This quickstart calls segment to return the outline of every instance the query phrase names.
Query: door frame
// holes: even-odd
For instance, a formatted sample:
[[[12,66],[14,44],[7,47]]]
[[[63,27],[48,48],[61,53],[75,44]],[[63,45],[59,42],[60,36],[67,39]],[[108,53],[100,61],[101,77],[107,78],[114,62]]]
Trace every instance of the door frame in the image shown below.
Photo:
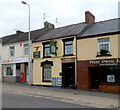
[[[62,63],[62,86],[63,88],[68,87],[75,88],[75,62],[68,62],[66,63]],[[69,65],[67,64],[71,64],[72,68],[73,66],[72,79],[72,86],[68,85],[70,84],[66,85],[67,84],[66,79],[67,75],[66,77],[65,69],[65,65]]]

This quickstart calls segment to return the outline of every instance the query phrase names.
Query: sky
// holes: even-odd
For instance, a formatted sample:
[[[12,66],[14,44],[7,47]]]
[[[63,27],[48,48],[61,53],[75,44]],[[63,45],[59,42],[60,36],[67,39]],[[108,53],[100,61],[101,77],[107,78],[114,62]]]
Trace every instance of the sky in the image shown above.
[[[47,21],[55,25],[55,29],[56,28],[73,24],[80,23],[85,21],[85,11],[90,11],[95,17],[96,22],[107,20],[111,19],[118,18],[118,4],[119,0],[26,0],[24,1],[30,5],[31,12],[30,10],[31,18],[31,30],[34,30],[39,29],[44,27],[44,22]],[[21,0],[0,0],[0,37],[6,36],[8,35],[15,34],[17,30],[23,31],[26,32],[28,31],[28,6],[24,4],[21,3]],[[45,14],[45,19],[43,19],[44,17],[44,12]],[[56,19],[57,17],[57,21]]]

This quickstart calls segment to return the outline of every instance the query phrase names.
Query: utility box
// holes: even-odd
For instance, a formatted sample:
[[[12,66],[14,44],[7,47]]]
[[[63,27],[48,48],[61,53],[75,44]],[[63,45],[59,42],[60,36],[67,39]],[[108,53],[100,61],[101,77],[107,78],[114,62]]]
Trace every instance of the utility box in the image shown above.
[[[25,82],[25,73],[21,72],[23,73],[20,73],[20,80],[21,84],[23,82]]]

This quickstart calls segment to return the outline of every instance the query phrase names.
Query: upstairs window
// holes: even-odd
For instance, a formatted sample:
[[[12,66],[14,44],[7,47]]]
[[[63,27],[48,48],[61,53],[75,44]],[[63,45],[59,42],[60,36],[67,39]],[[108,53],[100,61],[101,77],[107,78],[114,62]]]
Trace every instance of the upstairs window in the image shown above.
[[[15,46],[11,46],[10,49],[10,57],[14,57],[15,53]]]
[[[24,44],[24,55],[28,55],[29,53],[29,44]]]
[[[64,56],[72,56],[73,54],[73,40],[75,39],[71,38],[68,38],[70,39],[63,39],[64,47]]]
[[[43,43],[43,57],[50,57],[50,43],[49,42],[47,43]]]
[[[110,45],[109,38],[101,38],[103,39],[98,39],[98,55],[103,55],[103,56],[111,54],[110,53]]]

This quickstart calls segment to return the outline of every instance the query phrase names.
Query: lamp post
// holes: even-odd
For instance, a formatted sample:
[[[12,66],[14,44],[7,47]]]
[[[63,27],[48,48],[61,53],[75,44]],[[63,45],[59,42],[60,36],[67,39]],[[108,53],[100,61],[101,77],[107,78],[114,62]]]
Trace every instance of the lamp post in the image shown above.
[[[28,46],[29,50],[28,57],[28,69],[29,79],[28,84],[30,85],[32,83],[31,78],[31,47],[30,34],[30,5],[25,2],[26,1],[21,1],[21,3],[27,5],[29,9],[29,26],[27,27],[29,27],[28,40]]]

